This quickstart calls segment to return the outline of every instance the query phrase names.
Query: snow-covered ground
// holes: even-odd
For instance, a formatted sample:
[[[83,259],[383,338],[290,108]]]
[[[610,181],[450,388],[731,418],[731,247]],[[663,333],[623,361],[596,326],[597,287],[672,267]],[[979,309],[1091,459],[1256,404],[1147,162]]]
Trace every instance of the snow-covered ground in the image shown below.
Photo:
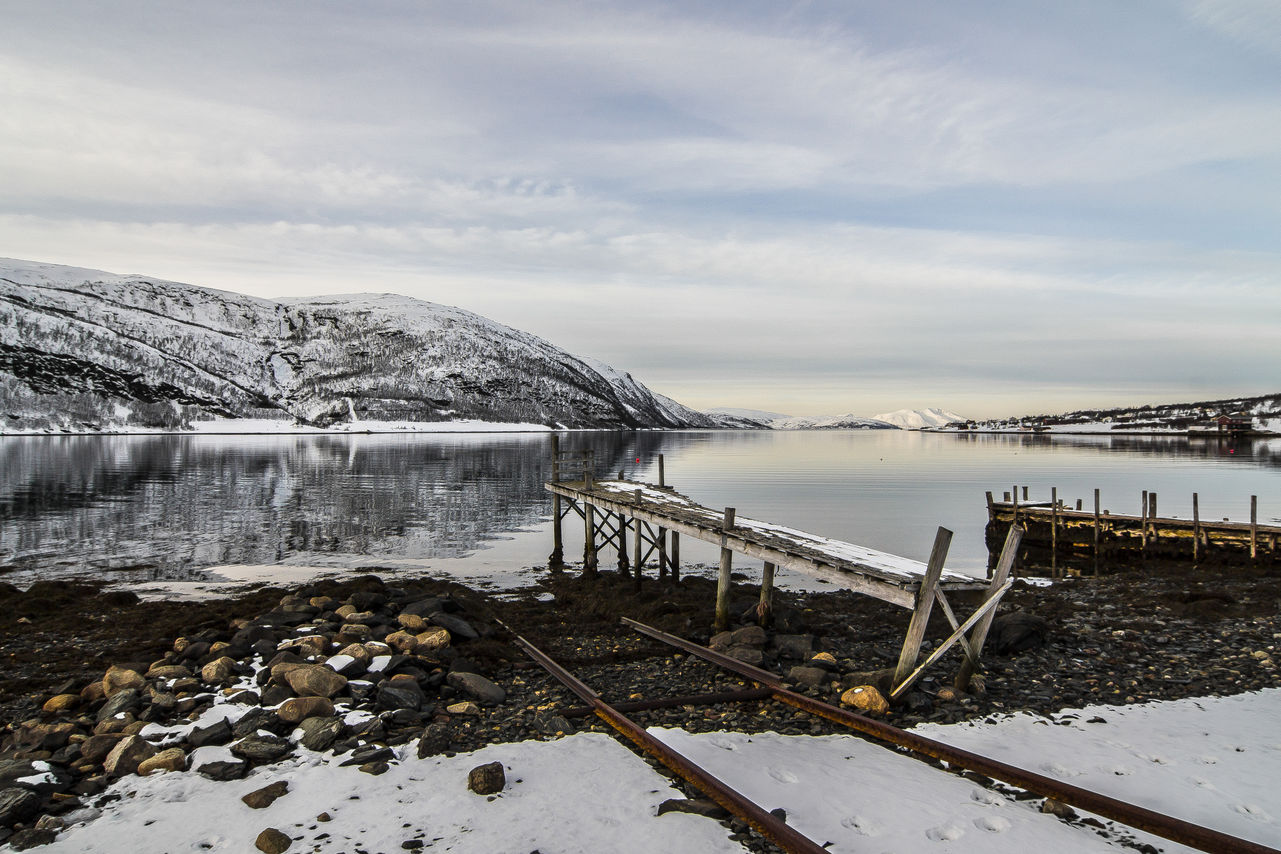
[[[262,829],[273,826],[296,840],[290,851],[399,851],[406,840],[420,840],[425,851],[479,852],[743,852],[718,822],[679,813],[656,815],[659,803],[681,795],[628,748],[604,734],[582,733],[552,741],[494,745],[471,754],[418,760],[412,744],[401,748],[387,773],[375,777],[303,749],[284,762],[260,768],[242,781],[213,782],[193,772],[126,778],[112,787],[119,800],[69,816],[71,823],[47,852],[247,851]],[[1169,853],[1191,849],[1118,826],[1109,839],[1090,826],[1040,813],[1040,799],[1021,801],[849,735],[811,737],[654,729],[656,735],[769,810],[782,806],[791,825],[833,852],[1122,852],[1121,837],[1147,842]],[[1281,739],[1274,724],[1281,716],[1281,689],[1251,694],[1123,707],[1098,706],[1047,719],[1018,715],[989,723],[922,727],[923,734],[1266,845],[1281,846]],[[466,790],[467,770],[493,760],[506,767],[507,788],[488,799]],[[265,810],[251,810],[240,797],[282,779],[290,791]],[[202,748],[193,754],[193,766],[228,757],[227,748]],[[235,707],[220,703],[203,717],[225,716]]]

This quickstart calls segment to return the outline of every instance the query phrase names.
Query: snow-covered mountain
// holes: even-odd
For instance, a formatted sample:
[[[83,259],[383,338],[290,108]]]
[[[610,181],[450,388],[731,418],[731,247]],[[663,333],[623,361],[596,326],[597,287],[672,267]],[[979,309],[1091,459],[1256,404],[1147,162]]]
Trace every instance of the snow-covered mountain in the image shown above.
[[[937,408],[928,408],[917,410],[903,409],[888,413],[875,415],[874,419],[892,424],[903,429],[915,429],[936,428],[944,426],[950,423],[965,422],[965,418],[952,412]]]
[[[318,427],[346,421],[424,422],[468,419],[577,427],[711,427],[715,420],[652,392],[629,375],[601,363],[576,357],[540,338],[460,309],[394,295],[355,295],[273,301],[135,275],[122,276],[66,266],[0,259],[0,430],[37,429],[106,430],[134,427],[183,428],[211,417],[284,419]]]
[[[775,420],[771,425],[772,429],[785,430],[833,429],[895,429],[895,425],[876,419],[848,414],[835,416],[793,416]]]

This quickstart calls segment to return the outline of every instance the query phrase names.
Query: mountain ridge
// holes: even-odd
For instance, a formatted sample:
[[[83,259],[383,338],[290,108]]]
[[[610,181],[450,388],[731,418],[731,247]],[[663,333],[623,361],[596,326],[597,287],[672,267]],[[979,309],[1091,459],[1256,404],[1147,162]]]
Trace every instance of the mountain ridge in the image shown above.
[[[649,390],[626,372],[571,354],[540,338],[461,309],[394,294],[359,294],[271,300],[155,278],[0,258],[0,429],[91,432],[134,427],[181,429],[212,418],[265,418],[321,428],[345,421],[429,423],[465,419],[564,427],[631,428],[718,427],[716,420]]]

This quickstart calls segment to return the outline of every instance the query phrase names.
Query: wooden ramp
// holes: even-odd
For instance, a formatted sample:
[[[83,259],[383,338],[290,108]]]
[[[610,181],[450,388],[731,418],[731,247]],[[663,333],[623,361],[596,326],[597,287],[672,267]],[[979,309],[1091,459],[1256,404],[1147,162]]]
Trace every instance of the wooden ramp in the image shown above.
[[[979,655],[996,607],[1012,582],[1009,575],[1022,531],[1011,527],[1010,539],[991,578],[986,580],[943,568],[952,533],[939,527],[929,563],[925,563],[763,521],[736,516],[733,507],[719,511],[701,504],[667,486],[622,479],[595,480],[586,464],[580,481],[548,481],[544,487],[554,495],[555,542],[551,560],[554,565],[563,561],[561,520],[572,511],[584,520],[584,571],[595,572],[598,548],[609,544],[619,549],[620,571],[628,572],[627,538],[631,527],[634,547],[631,563],[639,581],[642,564],[657,552],[660,578],[670,572],[679,578],[679,536],[684,535],[720,546],[721,554],[715,629],[727,629],[730,566],[734,552],[764,561],[760,611],[767,616],[772,602],[773,573],[780,566],[910,609],[913,613],[896,670],[892,699],[902,696],[923,672],[957,642],[967,654],[957,686],[964,687],[979,661]],[[937,600],[954,631],[918,666],[919,651],[932,609]],[[960,622],[945,593],[980,592],[982,602],[968,618]]]

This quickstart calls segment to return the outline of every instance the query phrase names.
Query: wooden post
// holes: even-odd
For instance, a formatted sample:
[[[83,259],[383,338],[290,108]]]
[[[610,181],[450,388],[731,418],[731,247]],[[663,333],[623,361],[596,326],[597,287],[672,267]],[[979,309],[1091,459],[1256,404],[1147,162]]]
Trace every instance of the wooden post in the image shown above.
[[[673,531],[671,537],[670,567],[671,571],[671,578],[673,582],[679,582],[680,578],[680,535],[678,531]]]
[[[1007,491],[1003,493],[1003,503],[1011,503],[1011,492]]]
[[[1028,487],[1023,485],[1022,490],[1022,497],[1025,502],[1028,500]]]
[[[1250,556],[1252,560],[1257,560],[1257,495],[1252,495],[1250,503]]]
[[[585,537],[583,567],[585,576],[595,577],[597,573],[597,558],[595,546],[595,534],[594,505],[584,502],[584,515]]]
[[[989,523],[993,521],[995,512],[994,507],[993,495],[991,491],[986,491],[985,494],[987,508],[989,516]]]
[[[1100,539],[1100,490],[1095,487],[1094,494],[1093,546],[1094,552],[1094,574],[1097,575],[1099,570],[1101,540]]]
[[[1194,563],[1199,560],[1201,531],[1200,530],[1199,505],[1199,498],[1198,493],[1194,492],[1192,499],[1193,525],[1193,557]]]
[[[1013,499],[1012,503],[1013,521],[1016,525],[1019,520],[1018,508],[1019,510],[1018,499],[1018,485],[1013,485]]]
[[[553,549],[548,559],[549,567],[554,571],[558,571],[564,568],[564,557],[562,531],[562,497],[557,493],[553,493]],[[554,432],[551,437],[552,455],[552,483],[560,483],[560,460],[559,437]]]
[[[664,454],[658,454],[658,485],[661,487],[665,487]]]
[[[625,576],[629,574],[629,562],[627,552],[627,539],[628,521],[626,516],[621,512],[617,514],[618,532],[618,541],[617,543],[618,555],[617,567],[620,574]]]
[[[939,526],[925,575],[917,592],[914,610],[901,651],[894,678],[894,686],[899,685],[915,668],[935,597],[935,593],[953,533],[945,528]]]
[[[1151,530],[1151,537],[1154,543],[1159,538],[1159,527],[1156,521],[1157,515],[1157,493],[1153,491],[1149,493],[1149,510],[1148,514]]]
[[[1058,518],[1058,508],[1057,487],[1052,487],[1051,494],[1051,520],[1052,524],[1051,539],[1051,548],[1052,552],[1051,563],[1052,577],[1058,577],[1057,564],[1057,540]]]
[[[1148,491],[1143,489],[1141,501],[1141,554],[1146,557],[1148,541],[1148,523],[1147,519],[1148,501]]]
[[[763,627],[768,626],[772,620],[772,607],[775,567],[774,563],[764,562],[758,609],[758,622]]]
[[[642,579],[642,548],[643,544],[642,529],[643,523],[638,517],[634,517],[635,528],[633,545],[634,549],[633,566],[635,584],[638,590]],[[641,502],[641,490],[637,489],[634,494],[634,504],[639,509]]]
[[[732,561],[732,552],[728,547],[728,535],[734,524],[735,508],[727,507],[724,512],[722,532],[720,540],[721,548],[715,610],[714,631],[719,632],[728,630],[729,625],[729,604],[730,580]]]
[[[980,663],[979,657],[987,635],[995,615],[995,607],[975,625],[970,634],[969,643],[973,656],[967,655],[963,660],[954,684],[955,689],[962,691],[967,690],[973,673]],[[1016,526],[1011,525],[1001,552],[994,575],[990,582],[985,599],[990,599],[1005,583],[1013,569],[1023,532]]]
[[[669,560],[667,552],[667,529],[660,526],[657,530],[657,544],[659,564],[659,576],[660,580],[667,577],[669,565]]]
[[[1078,498],[1075,505],[1075,510],[1080,513],[1083,509],[1083,500]]]

